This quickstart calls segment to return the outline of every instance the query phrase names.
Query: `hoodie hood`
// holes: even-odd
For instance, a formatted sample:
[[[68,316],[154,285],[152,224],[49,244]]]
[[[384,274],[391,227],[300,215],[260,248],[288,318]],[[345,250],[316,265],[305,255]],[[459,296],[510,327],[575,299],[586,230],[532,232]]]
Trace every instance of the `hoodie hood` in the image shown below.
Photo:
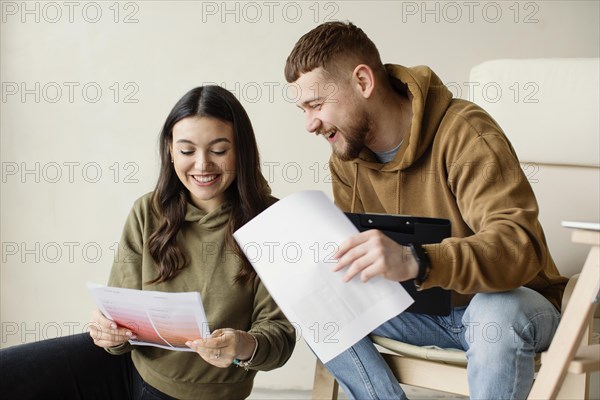
[[[396,89],[409,95],[411,99],[413,117],[409,134],[404,140],[394,160],[383,165],[378,162],[373,152],[366,148],[361,152],[355,162],[369,168],[379,170],[383,172],[403,170],[409,167],[422,156],[425,151],[430,147],[438,129],[440,122],[444,116],[452,100],[452,94],[437,75],[428,66],[419,66],[408,68],[400,65],[386,64],[385,67]]]
[[[226,224],[230,216],[231,206],[229,202],[225,202],[215,209],[208,213],[200,209],[188,201],[185,217],[185,221],[195,223],[201,225],[206,229],[217,229]]]
[[[231,201],[227,200],[214,210],[208,213],[200,209],[191,203],[188,196],[187,208],[185,216],[185,221],[199,224],[208,229],[216,229],[221,227],[228,222],[232,209]],[[261,192],[266,195],[269,199],[268,201],[270,206],[276,200],[271,197],[271,189],[263,175],[261,173],[259,177],[260,182]]]

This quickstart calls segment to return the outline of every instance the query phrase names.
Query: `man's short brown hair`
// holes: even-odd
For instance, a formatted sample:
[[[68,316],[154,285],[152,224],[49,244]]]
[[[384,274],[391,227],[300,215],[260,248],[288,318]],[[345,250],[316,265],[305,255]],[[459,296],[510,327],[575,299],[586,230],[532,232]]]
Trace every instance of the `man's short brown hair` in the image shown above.
[[[348,77],[357,65],[362,64],[368,65],[379,78],[385,76],[385,71],[378,51],[375,45],[362,30],[350,22],[333,21],[321,24],[301,37],[295,45],[286,62],[285,71],[285,77],[288,82],[294,82],[304,73],[309,72],[316,68],[322,67],[328,76],[344,80],[346,72]]]

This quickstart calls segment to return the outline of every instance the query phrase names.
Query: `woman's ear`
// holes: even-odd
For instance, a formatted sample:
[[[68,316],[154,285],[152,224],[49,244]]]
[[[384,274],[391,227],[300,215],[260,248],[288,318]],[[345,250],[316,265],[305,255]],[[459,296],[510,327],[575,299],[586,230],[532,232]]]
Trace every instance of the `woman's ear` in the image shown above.
[[[368,98],[371,96],[374,89],[375,81],[373,70],[368,66],[364,64],[359,64],[354,70],[352,76],[355,86],[359,92],[364,98]]]

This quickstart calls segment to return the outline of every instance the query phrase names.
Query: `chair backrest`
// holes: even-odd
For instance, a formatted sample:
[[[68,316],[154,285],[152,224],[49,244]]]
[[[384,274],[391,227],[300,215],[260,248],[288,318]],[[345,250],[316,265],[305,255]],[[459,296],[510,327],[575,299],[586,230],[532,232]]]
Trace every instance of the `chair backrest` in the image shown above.
[[[551,253],[561,273],[566,276],[579,272],[589,248],[571,243],[569,230],[560,226],[563,220],[600,222],[600,63],[598,58],[564,58],[560,59],[508,59],[488,61],[476,66],[471,70],[469,82],[471,100],[486,109],[500,125],[513,145],[535,193],[540,207],[540,220],[544,229]]]

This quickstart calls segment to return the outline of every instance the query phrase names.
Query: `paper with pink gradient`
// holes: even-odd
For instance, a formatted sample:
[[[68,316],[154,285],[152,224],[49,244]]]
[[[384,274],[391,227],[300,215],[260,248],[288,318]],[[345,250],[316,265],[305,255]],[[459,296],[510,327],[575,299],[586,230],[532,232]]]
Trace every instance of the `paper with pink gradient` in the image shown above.
[[[88,287],[100,311],[108,318],[115,322],[120,326],[127,327],[136,335],[136,339],[128,341],[132,344],[151,346],[180,351],[194,351],[185,345],[186,341],[193,340],[209,336],[210,332],[199,292],[193,292],[173,293],[119,288],[88,283]]]

